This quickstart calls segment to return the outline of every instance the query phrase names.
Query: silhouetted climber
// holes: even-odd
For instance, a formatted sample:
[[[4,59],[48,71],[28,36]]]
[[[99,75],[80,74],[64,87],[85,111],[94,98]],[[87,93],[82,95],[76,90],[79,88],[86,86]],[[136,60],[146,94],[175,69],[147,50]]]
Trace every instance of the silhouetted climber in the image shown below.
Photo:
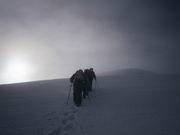
[[[73,100],[75,105],[77,106],[81,106],[82,100],[82,92],[83,92],[85,88],[86,80],[85,76],[82,70],[81,69],[77,71],[76,72],[76,73],[72,75],[71,79],[70,77],[70,82],[73,83]]]
[[[86,98],[86,96],[89,96],[90,83],[89,78],[90,70],[89,69],[85,69],[84,72],[85,77],[86,79],[86,83],[84,92],[83,97]]]
[[[89,91],[92,91],[92,87],[93,79],[96,80],[96,76],[94,70],[93,72],[93,68],[90,68],[88,72],[88,76],[89,84]]]

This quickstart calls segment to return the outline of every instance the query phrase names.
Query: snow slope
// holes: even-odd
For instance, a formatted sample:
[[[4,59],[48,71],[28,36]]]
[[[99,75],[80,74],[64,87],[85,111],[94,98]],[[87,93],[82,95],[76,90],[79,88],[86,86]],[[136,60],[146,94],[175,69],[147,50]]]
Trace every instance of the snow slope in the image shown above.
[[[66,101],[69,88],[69,83],[67,79],[26,83],[21,84],[5,85],[0,86],[0,135],[109,135],[113,134],[128,135],[161,135],[159,134],[168,135],[180,135],[180,129],[179,127],[180,123],[180,77],[177,75],[165,75],[142,71],[133,71],[127,70],[124,74],[116,73],[119,75],[109,75],[98,77],[98,82],[94,86],[94,90],[90,95],[91,98],[83,101],[83,106],[79,108],[73,106],[71,95],[69,105],[66,105]]]

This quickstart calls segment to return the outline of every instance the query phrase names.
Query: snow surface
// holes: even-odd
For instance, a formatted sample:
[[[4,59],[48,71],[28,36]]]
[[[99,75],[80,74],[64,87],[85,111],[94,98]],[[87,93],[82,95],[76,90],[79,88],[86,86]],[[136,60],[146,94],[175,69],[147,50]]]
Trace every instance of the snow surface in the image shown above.
[[[17,84],[5,85],[0,85],[0,135],[112,135],[179,135],[180,133],[180,77],[176,75],[165,75],[142,71],[143,72],[137,71],[129,72],[127,71],[122,74],[105,76],[99,76],[97,83],[95,83],[93,92],[90,94],[90,98],[83,101],[82,107],[76,108],[72,102],[72,92],[71,95],[69,105],[66,104],[69,87],[69,83],[68,79],[64,79]]]

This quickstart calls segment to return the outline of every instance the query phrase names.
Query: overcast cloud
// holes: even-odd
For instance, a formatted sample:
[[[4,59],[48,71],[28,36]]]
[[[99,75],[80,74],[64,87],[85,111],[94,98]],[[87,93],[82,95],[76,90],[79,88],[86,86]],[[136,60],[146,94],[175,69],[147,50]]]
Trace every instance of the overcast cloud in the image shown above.
[[[152,1],[144,0],[0,0],[0,74],[3,73],[7,63],[16,58],[21,58],[30,63],[34,70],[34,73],[30,75],[32,80],[58,78],[65,77],[69,77],[76,69],[81,68],[94,67],[97,72],[102,72],[125,68],[139,68],[163,72],[169,72],[180,73],[180,63],[180,47],[179,45],[180,41],[179,37],[180,33],[180,14],[177,1],[157,0]],[[4,78],[0,78],[1,82]]]

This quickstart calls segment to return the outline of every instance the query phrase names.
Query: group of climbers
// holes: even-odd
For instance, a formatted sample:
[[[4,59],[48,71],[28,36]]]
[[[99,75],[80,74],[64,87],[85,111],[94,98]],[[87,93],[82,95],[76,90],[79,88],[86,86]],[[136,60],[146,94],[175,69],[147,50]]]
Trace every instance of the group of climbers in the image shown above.
[[[79,107],[80,105],[81,107],[82,99],[82,98],[87,99],[85,98],[89,96],[89,92],[93,91],[92,90],[92,87],[93,79],[96,80],[96,76],[94,70],[93,72],[93,68],[89,68],[91,69],[85,69],[84,71],[81,69],[77,70],[76,73],[75,73],[71,76],[70,81],[73,87],[73,101],[75,105]]]

